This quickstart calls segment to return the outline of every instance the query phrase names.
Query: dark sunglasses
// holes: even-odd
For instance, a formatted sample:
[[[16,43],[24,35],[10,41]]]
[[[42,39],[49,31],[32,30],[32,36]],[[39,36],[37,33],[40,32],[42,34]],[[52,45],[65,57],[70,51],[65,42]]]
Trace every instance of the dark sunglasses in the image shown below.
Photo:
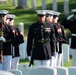
[[[50,16],[51,18],[52,14],[46,14],[46,17],[49,17]]]
[[[53,15],[53,18],[59,17],[57,15]]]
[[[12,18],[6,18],[9,19],[10,21],[14,19]]]
[[[7,14],[0,14],[0,17],[3,17]]]

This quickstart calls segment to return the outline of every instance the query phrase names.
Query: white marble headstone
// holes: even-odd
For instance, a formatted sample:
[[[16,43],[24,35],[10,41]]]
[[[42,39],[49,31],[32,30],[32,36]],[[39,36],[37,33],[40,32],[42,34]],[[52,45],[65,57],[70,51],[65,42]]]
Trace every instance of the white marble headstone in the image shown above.
[[[68,75],[76,75],[76,67],[68,67]]]
[[[24,59],[27,58],[26,46],[27,42],[26,40],[24,43],[20,44],[19,48],[20,54],[20,59]]]
[[[62,64],[63,66],[64,62],[69,62],[69,44],[62,44]]]
[[[0,75],[16,75],[12,73],[11,72],[0,70]]]
[[[39,67],[35,67],[29,70],[28,75],[56,75],[56,69],[54,68],[52,68],[40,66]]]
[[[10,72],[15,74],[16,75],[22,75],[22,71],[20,70],[12,69],[14,70],[10,70]]]
[[[19,64],[18,67],[18,69],[22,71],[22,75],[28,75],[28,70],[29,72],[30,68],[28,64]]]
[[[72,55],[72,51],[70,47],[71,45],[71,37],[69,40],[69,55]]]
[[[57,69],[57,75],[68,75],[68,69],[63,67],[59,67],[55,68]]]
[[[45,10],[46,8],[46,0],[42,0],[42,10]]]

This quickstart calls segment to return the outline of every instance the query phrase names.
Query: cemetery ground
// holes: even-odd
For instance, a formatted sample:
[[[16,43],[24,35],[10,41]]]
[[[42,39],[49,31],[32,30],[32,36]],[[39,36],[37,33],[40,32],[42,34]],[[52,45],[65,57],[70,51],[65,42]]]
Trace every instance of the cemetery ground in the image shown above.
[[[69,62],[65,62],[64,65],[64,67],[67,67],[72,66],[73,62],[72,64],[72,56],[70,56],[70,58]]]
[[[69,62],[66,62],[62,65],[65,67],[71,67],[72,65],[72,56],[70,56],[70,58]],[[23,63],[28,64],[29,64],[29,60],[27,58],[22,60],[21,61],[20,59],[19,64],[23,64],[21,63],[25,64]]]
[[[30,25],[35,22],[36,22],[37,18],[36,12],[35,11],[30,8],[32,8],[31,1],[29,0],[27,0],[28,4],[28,8],[22,9],[16,9],[17,5],[15,6],[13,6],[12,1],[13,0],[7,0],[7,2],[2,4],[0,4],[0,10],[8,10],[10,14],[15,14],[16,16],[14,25],[15,23],[16,26],[21,22],[25,23],[24,24],[24,33],[25,41],[27,39],[27,35],[29,26]],[[66,16],[64,14],[64,0],[58,0],[58,11],[62,14],[60,15],[59,24]],[[71,11],[71,9],[74,9],[76,5],[76,0],[69,0],[69,12],[70,10],[69,14],[73,13]],[[52,9],[52,0],[47,0],[46,2],[47,6],[46,6],[48,10]],[[42,5],[41,0],[36,0],[36,8],[37,10],[42,8],[41,3]],[[70,55],[70,62],[63,63],[65,64],[63,65],[67,67],[68,66],[72,66],[72,58]],[[28,59],[23,59],[25,60],[20,60],[20,63],[29,63]],[[65,30],[67,31],[67,36],[69,39],[70,35],[70,31],[69,30]]]
[[[17,26],[20,22],[23,22],[24,24],[24,28],[25,32],[24,30],[25,35],[25,39],[27,37],[28,29],[29,25],[30,25],[35,22],[36,22],[37,18],[36,12],[33,10],[32,11],[32,7],[31,0],[27,0],[28,4],[27,2],[28,6],[28,8],[22,9],[16,9],[17,5],[15,6],[13,6],[12,1],[13,0],[7,0],[7,2],[6,3],[0,4],[0,10],[8,10],[10,14],[11,14],[11,13],[16,15],[15,22],[14,24]],[[64,0],[59,0],[57,1],[58,3],[58,11],[62,14],[58,17],[60,17],[59,22],[60,22],[67,16],[64,16]],[[76,0],[69,0],[69,11],[72,11],[70,10],[75,8]],[[42,1],[41,3],[42,0],[36,0],[36,10],[40,9],[42,8],[41,4],[42,6]],[[52,0],[47,0],[46,3],[47,5],[46,6],[48,10],[52,9]],[[71,35],[67,34],[68,37]],[[68,13],[70,14],[73,12]],[[68,32],[68,31],[67,30],[67,32]]]

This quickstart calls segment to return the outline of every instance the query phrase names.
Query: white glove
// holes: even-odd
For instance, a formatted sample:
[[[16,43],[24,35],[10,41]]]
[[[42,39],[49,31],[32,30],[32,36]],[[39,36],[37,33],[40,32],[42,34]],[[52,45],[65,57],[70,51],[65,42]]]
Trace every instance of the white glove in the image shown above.
[[[52,59],[53,61],[54,57],[53,55],[51,59]]]
[[[73,13],[71,16],[70,14],[67,18],[67,20],[70,20],[74,15]]]
[[[6,40],[2,35],[0,38],[0,41],[6,42]]]
[[[31,56],[28,57],[29,61],[31,60]]]

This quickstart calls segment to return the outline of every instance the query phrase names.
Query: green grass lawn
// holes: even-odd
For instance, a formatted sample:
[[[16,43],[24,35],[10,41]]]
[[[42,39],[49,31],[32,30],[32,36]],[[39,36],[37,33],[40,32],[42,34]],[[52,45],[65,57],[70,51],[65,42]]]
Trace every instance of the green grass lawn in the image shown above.
[[[21,63],[29,63],[29,61],[26,57],[26,59],[22,59],[18,62]]]
[[[65,62],[64,65],[64,67],[73,66],[72,57],[71,55],[70,58],[69,62]]]
[[[32,0],[27,0],[28,2],[28,8],[22,9],[16,9],[17,6],[12,6],[12,0],[7,0],[7,3],[1,4],[0,5],[0,10],[8,10],[10,14],[11,13],[16,15],[15,22],[16,27],[20,22],[22,22],[24,23],[24,28],[25,38],[27,36],[28,30],[29,25],[30,25],[34,22],[36,22],[37,18],[36,12],[31,9],[32,8],[31,1]],[[58,11],[61,12],[61,13],[59,21],[60,23],[66,16],[64,14],[63,9],[64,5],[64,1],[63,3],[64,0],[57,0],[58,2]],[[76,0],[69,0],[69,10],[72,11],[70,10],[76,8]],[[46,0],[47,8],[47,9],[51,10],[52,8],[52,0]],[[41,1],[43,0],[36,0],[36,9],[41,9],[42,7]],[[72,62],[71,63],[72,59],[73,58],[70,58],[70,62],[69,63],[65,63],[64,66],[70,66]],[[26,63],[27,62],[28,64],[28,60],[26,58],[25,60],[21,60],[20,63]],[[68,39],[70,36],[70,32],[71,31],[67,30],[67,35]],[[70,14],[73,12],[68,13]]]
[[[70,58],[69,62],[66,62],[62,65],[65,67],[67,67],[72,66],[73,62],[72,64],[72,56],[70,56]],[[20,64],[23,63],[29,64],[29,60],[28,59],[24,59],[19,61]]]
[[[31,1],[32,0],[27,0],[28,2],[28,8],[22,9],[16,9],[17,6],[12,6],[12,0],[7,0],[7,3],[1,4],[0,5],[0,9],[3,9],[1,10],[5,9],[9,11],[9,13],[15,14],[16,16],[15,21],[15,25],[17,25],[21,22],[25,23],[24,24],[25,29],[24,27],[25,30],[25,36],[27,36],[28,29],[29,25],[33,23],[34,22],[36,22],[37,18],[36,12],[31,9],[32,8]],[[60,17],[59,22],[61,22],[63,18],[64,20],[65,17],[63,11],[64,4],[63,1],[65,0],[57,0],[58,2],[58,11],[62,13],[61,14]],[[76,4],[76,0],[68,0],[70,1],[69,4],[69,8],[70,6],[69,10],[73,9],[74,7],[75,9]],[[47,8],[47,9],[51,10],[49,9],[52,9],[52,0],[46,0]],[[41,1],[43,0],[36,0],[36,9],[40,9],[42,8],[41,4],[42,6]],[[70,13],[71,13],[71,12],[70,11]]]

